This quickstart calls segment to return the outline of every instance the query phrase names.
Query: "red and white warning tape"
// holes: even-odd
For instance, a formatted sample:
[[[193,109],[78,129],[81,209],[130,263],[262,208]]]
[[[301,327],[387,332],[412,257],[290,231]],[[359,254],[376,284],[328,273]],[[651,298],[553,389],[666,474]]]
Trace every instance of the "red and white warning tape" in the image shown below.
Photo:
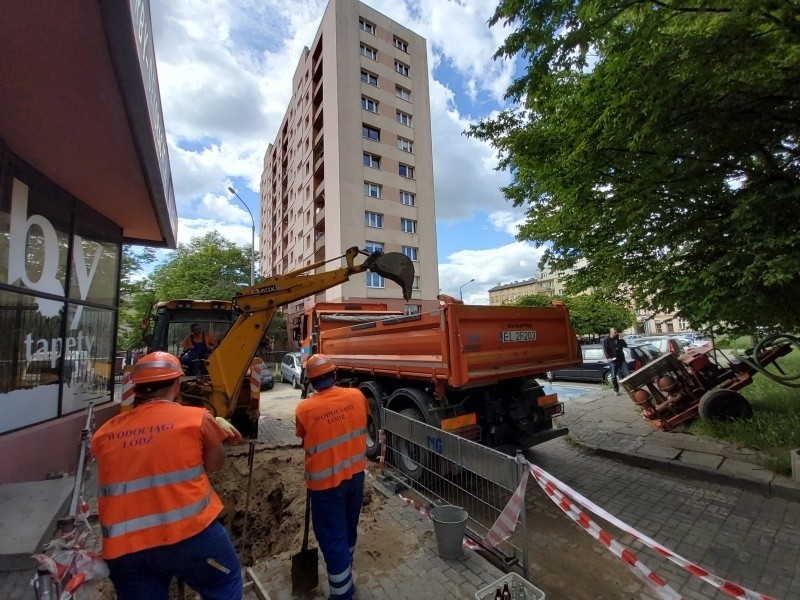
[[[509,538],[513,533],[519,520],[520,514],[524,507],[525,494],[528,480],[528,469],[523,474],[519,484],[513,495],[483,539],[484,544],[491,548]]]
[[[132,408],[134,400],[134,385],[132,379],[132,371],[128,371],[123,373],[121,406],[126,410]]]
[[[663,598],[682,598],[679,594],[666,585],[663,580],[638,561],[634,555],[625,549],[606,532],[597,526],[585,512],[581,510],[577,505],[605,520],[634,537],[660,555],[677,564],[690,573],[717,588],[728,596],[742,600],[775,600],[771,597],[748,589],[735,583],[725,580],[680,556],[612,515],[542,469],[530,463],[531,472],[539,485],[557,505],[577,523],[616,555],[630,566],[632,571],[638,575]]]

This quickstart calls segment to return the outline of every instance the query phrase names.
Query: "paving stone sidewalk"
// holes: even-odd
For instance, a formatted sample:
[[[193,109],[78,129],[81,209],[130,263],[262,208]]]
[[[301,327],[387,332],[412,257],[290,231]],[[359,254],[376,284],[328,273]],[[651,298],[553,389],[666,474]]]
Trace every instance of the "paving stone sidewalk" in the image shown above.
[[[773,473],[759,464],[757,452],[744,448],[739,448],[729,443],[703,436],[661,431],[648,423],[626,395],[616,396],[612,390],[604,389],[568,399],[565,414],[557,419],[559,425],[569,427],[571,440],[601,456],[611,457],[634,465],[666,470],[678,474],[734,485],[776,497],[800,501],[800,484],[790,479]]]

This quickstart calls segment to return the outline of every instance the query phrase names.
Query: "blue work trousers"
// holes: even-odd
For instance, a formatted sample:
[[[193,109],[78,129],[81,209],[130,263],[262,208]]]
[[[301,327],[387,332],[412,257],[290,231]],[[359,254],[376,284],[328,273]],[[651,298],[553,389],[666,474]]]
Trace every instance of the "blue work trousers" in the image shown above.
[[[615,392],[619,391],[618,377],[624,378],[630,375],[630,370],[627,361],[623,360],[619,362],[615,361],[610,363],[610,373],[612,386]]]
[[[313,529],[323,555],[327,568],[331,597],[340,600],[349,600],[353,598],[355,591],[352,575],[352,561],[357,538],[357,530],[364,493],[364,472],[360,472],[331,490],[311,491],[311,508]]]
[[[175,544],[153,548],[125,555],[107,561],[118,600],[168,600],[170,584],[173,577],[181,578],[193,590],[200,594],[204,600],[241,600],[243,592],[240,562],[225,528],[216,520],[206,529],[192,537]]]

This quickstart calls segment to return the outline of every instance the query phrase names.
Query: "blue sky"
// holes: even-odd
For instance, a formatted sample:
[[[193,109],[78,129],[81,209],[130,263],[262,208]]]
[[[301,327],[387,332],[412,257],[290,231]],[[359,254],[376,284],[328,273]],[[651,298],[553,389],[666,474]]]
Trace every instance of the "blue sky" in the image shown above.
[[[226,188],[233,185],[259,223],[258,190],[264,153],[276,134],[291,95],[291,78],[303,48],[312,42],[327,2],[318,0],[150,0],[162,101],[179,216],[179,241],[185,242],[212,229],[241,245],[250,245],[251,217]],[[493,61],[491,57],[510,30],[499,25],[491,29],[486,25],[496,6],[496,0],[370,0],[365,3],[423,36],[428,42],[440,285],[441,291],[456,296],[464,283],[475,280],[462,289],[465,302],[488,303],[488,289],[497,284],[534,277],[541,251],[515,239],[516,226],[525,215],[505,201],[499,188],[509,182],[508,174],[496,171],[496,155],[488,145],[461,135],[470,125],[507,106],[502,96],[520,65],[510,61]]]

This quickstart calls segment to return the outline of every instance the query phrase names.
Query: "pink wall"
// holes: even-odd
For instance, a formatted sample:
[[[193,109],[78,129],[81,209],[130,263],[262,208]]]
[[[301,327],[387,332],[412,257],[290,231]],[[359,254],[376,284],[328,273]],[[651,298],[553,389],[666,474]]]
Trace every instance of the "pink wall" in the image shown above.
[[[44,480],[48,474],[64,472],[75,473],[80,449],[81,432],[86,423],[86,412],[84,411],[36,426],[0,436],[0,484]],[[94,408],[94,430],[110,418],[119,413],[120,404],[116,401]]]

